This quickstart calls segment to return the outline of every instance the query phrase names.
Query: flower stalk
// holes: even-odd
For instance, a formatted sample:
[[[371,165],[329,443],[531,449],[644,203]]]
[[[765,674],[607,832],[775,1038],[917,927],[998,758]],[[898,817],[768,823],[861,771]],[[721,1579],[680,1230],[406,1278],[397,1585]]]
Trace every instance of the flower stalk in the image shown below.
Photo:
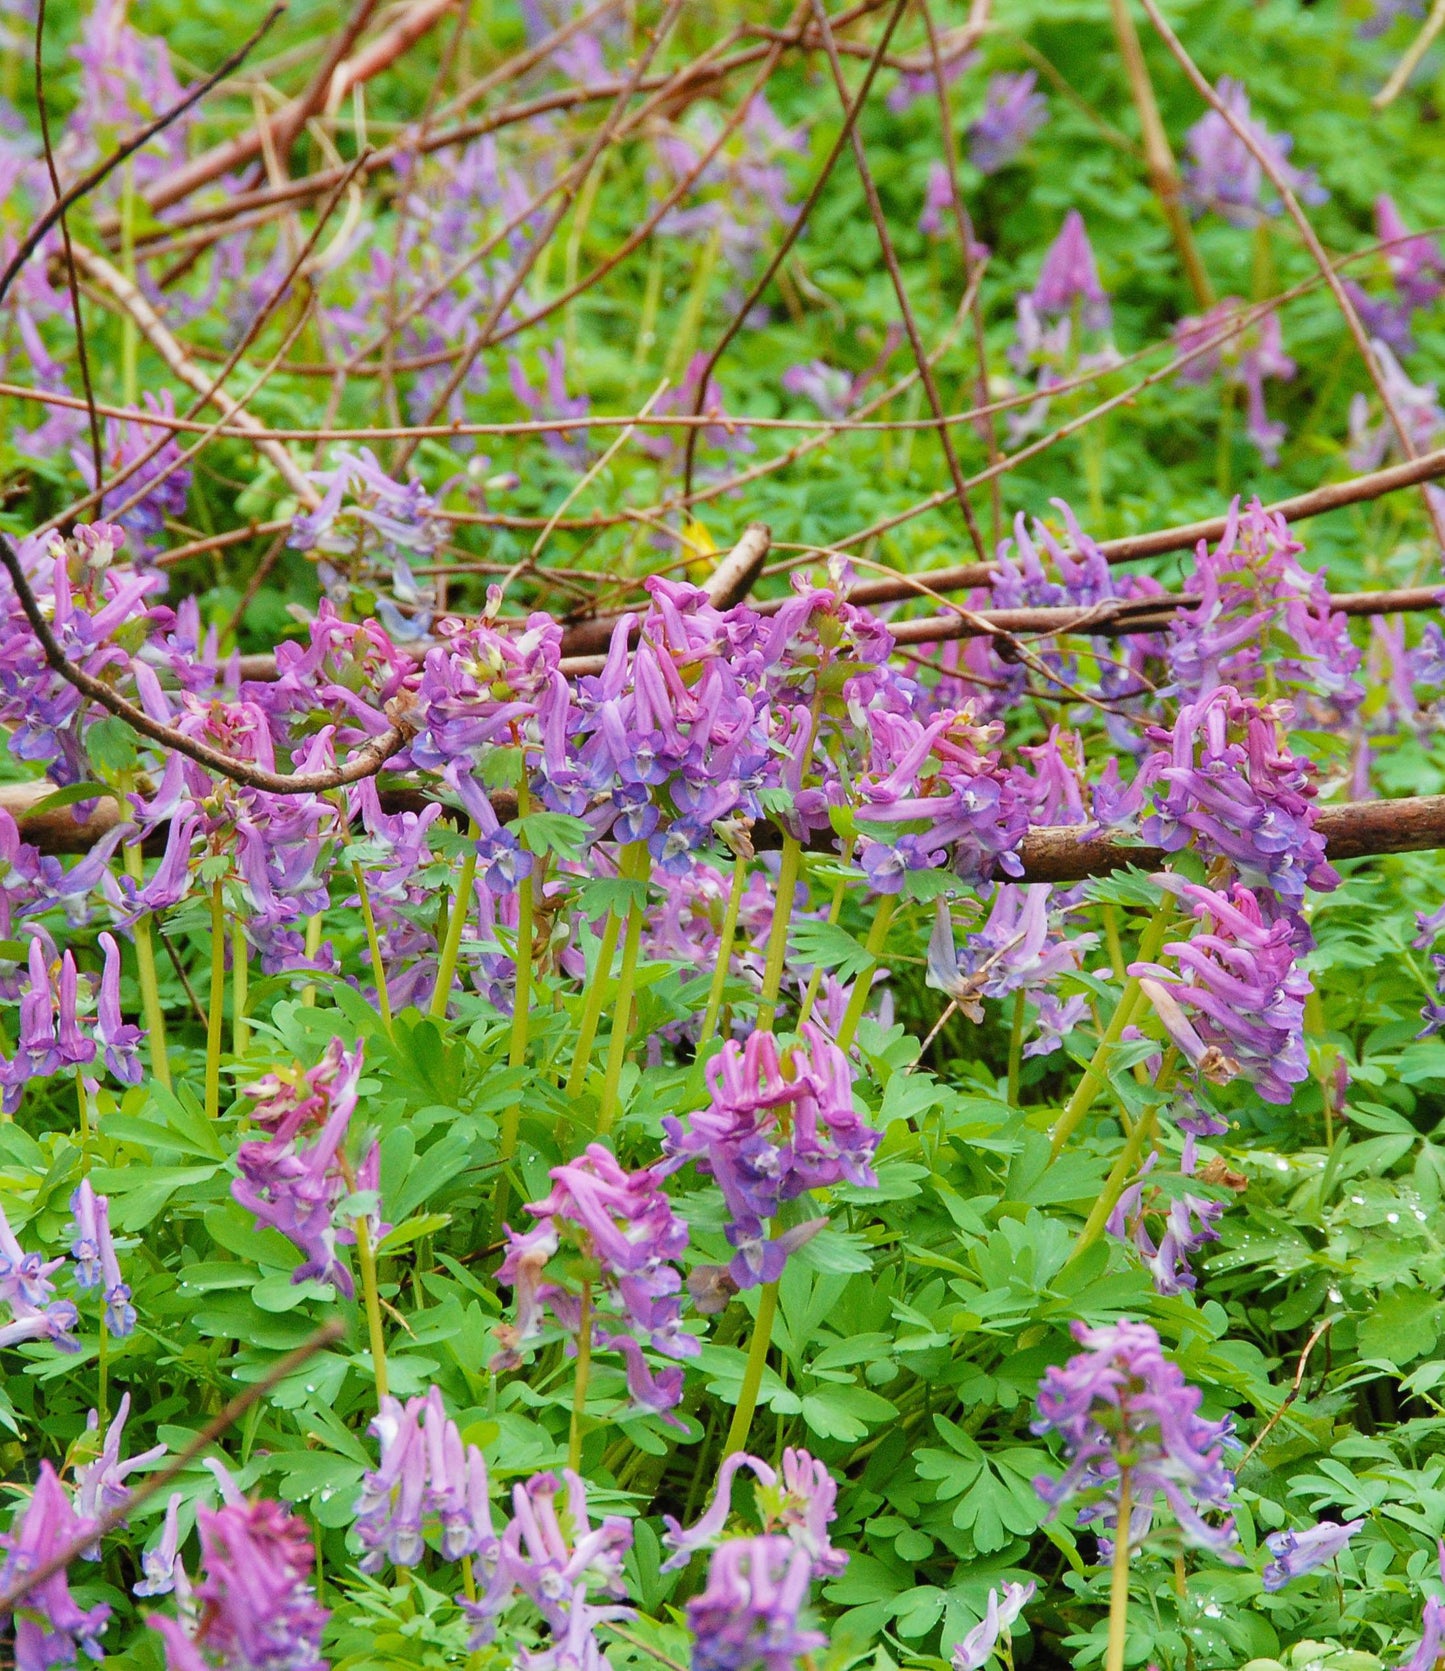
[[[629,1042],[631,1013],[642,929],[646,912],[645,894],[633,901],[628,916],[615,1005],[613,1029],[610,1038],[597,1124],[597,1135],[606,1135],[610,1131],[616,1115],[621,1075]],[[637,878],[645,888],[650,872],[650,857],[646,848],[640,845],[633,863]]]
[[[225,963],[226,931],[222,882],[218,879],[212,883],[210,904],[211,926],[211,971],[208,1010],[207,1042],[205,1068],[205,1112],[212,1121],[219,1116],[220,1057],[222,1045],[225,992]]]
[[[1123,1671],[1128,1619],[1130,1551],[1132,1510],[1130,1473],[1128,1467],[1120,1467],[1119,1490],[1111,1572],[1110,1603],[1105,1671]]]
[[[746,855],[738,854],[735,861],[716,954],[717,958],[696,1049],[697,1056],[700,1060],[715,1034],[721,1011],[743,897],[745,892],[749,865]]]

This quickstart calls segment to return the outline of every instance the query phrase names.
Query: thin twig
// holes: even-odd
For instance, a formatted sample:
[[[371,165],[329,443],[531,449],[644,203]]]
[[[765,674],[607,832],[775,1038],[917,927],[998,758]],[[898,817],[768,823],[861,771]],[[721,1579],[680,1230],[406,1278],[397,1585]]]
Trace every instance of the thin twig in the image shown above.
[[[1307,1362],[1315,1346],[1338,1318],[1331,1316],[1322,1321],[1314,1330],[1300,1355],[1291,1387],[1279,1407],[1269,1418],[1264,1426],[1251,1444],[1235,1470],[1240,1473],[1300,1394]]]
[[[1445,0],[1435,0],[1429,14],[1419,32],[1406,51],[1382,89],[1373,97],[1372,104],[1376,110],[1383,110],[1397,98],[1445,25]]]
[[[345,1324],[339,1319],[328,1320],[298,1347],[276,1362],[263,1377],[232,1398],[167,1466],[126,1491],[120,1504],[86,1524],[83,1532],[32,1569],[20,1573],[0,1594],[0,1615],[10,1614],[22,1598],[81,1556],[92,1545],[122,1526],[140,1503],[165,1490],[253,1406],[310,1359],[345,1335]]]

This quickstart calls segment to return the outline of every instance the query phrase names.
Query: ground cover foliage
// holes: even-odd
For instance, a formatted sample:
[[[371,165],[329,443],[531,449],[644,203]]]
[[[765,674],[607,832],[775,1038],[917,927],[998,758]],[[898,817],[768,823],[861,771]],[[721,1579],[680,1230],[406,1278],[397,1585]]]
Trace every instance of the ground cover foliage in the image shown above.
[[[0,798],[0,1454],[8,1507],[0,1607],[17,1664],[207,1668],[1056,1666],[1434,1671],[1445,1635],[1445,1042],[1440,720],[1445,652],[1435,613],[1445,526],[1437,374],[1445,336],[1439,5],[1238,4],[763,4],[475,0],[294,7],[184,109],[263,20],[233,5],[18,3],[0,17],[0,356],[0,716],[9,744]],[[1137,557],[1109,542],[1209,517],[1221,522]],[[1264,507],[1339,486],[1295,521]]]

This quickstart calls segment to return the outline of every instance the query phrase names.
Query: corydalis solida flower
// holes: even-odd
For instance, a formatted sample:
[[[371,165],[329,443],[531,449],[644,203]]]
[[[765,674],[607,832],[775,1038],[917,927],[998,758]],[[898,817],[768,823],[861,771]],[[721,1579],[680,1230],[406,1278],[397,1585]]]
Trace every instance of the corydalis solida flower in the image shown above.
[[[78,1647],[97,1660],[103,1656],[99,1641],[112,1609],[104,1603],[82,1610],[71,1595],[65,1568],[32,1587],[15,1614],[14,1654],[17,1671],[47,1671],[50,1666],[74,1663]],[[42,1461],[33,1493],[19,1516],[16,1528],[4,1540],[7,1555],[0,1573],[0,1587],[10,1586],[80,1540],[92,1530],[92,1523],[78,1516],[50,1461]]]
[[[1168,1506],[1187,1542],[1227,1555],[1236,1539],[1231,1518],[1212,1525],[1203,1515],[1227,1511],[1234,1478],[1222,1461],[1232,1433],[1230,1420],[1212,1422],[1198,1415],[1201,1395],[1164,1356],[1157,1333],[1150,1325],[1126,1322],[1094,1330],[1076,1321],[1070,1328],[1083,1350],[1064,1365],[1049,1368],[1040,1384],[1033,1432],[1060,1436],[1067,1468],[1061,1477],[1034,1480],[1041,1497],[1055,1510],[1072,1500],[1081,1502],[1080,1524],[1097,1521],[1115,1538],[1122,1485],[1127,1478],[1132,1515],[1124,1534],[1135,1544],[1148,1532],[1160,1500]]]
[[[326,1671],[320,1652],[321,1633],[329,1614],[314,1597],[314,1551],[304,1523],[276,1501],[242,1501],[197,1511],[204,1574],[194,1587],[201,1614],[192,1632],[179,1620],[153,1615],[147,1620],[163,1637],[168,1671]]]

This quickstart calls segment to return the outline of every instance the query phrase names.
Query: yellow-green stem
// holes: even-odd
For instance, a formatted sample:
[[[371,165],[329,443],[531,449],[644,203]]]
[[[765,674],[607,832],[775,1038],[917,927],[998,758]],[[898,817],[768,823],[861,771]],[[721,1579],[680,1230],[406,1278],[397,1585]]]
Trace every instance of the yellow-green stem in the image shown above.
[[[897,908],[898,895],[882,895],[865,946],[871,960],[867,968],[858,976],[841,1024],[836,1043],[845,1053],[850,1047],[871,993],[873,981],[890,926]]]
[[[1054,1127],[1051,1142],[1051,1159],[1058,1157],[1068,1139],[1087,1115],[1107,1080],[1107,1060],[1141,1006],[1142,995],[1137,978],[1130,977],[1126,982],[1113,1014],[1084,1073]],[[1166,896],[1153,913],[1140,940],[1139,959],[1148,963],[1157,956],[1167,930],[1172,910],[1172,897]]]
[[[798,1025],[800,1029],[811,1017],[819,994],[824,973],[823,965],[819,964],[814,969],[810,977],[799,1012]],[[836,883],[826,920],[831,925],[836,925],[840,917],[847,889],[847,880],[844,876]],[[851,857],[852,847],[851,841],[845,845],[842,855],[846,863]]]
[[[573,1399],[569,1436],[569,1466],[575,1472],[581,1472],[582,1429],[590,1371],[592,1335],[591,1291],[590,1283],[584,1281],[581,1293]]]
[[[108,1394],[108,1329],[105,1311],[105,1303],[102,1295],[99,1323],[97,1362],[98,1374],[97,1404],[98,1424],[103,1433],[109,1421]]]
[[[1158,1126],[1152,1110],[1139,1119],[1120,1152],[1066,1262],[1073,1263],[1099,1238],[1128,1184],[1137,1171],[1145,1145],[1151,1141]]]
[[[760,1292],[758,1310],[743,1379],[724,1446],[725,1457],[743,1448],[747,1442],[767,1361],[773,1323],[777,1306],[778,1284],[764,1284]]]
[[[1123,1671],[1126,1641],[1129,1595],[1130,1538],[1132,1507],[1129,1469],[1120,1470],[1120,1483],[1111,1575],[1110,1604],[1105,1671]]]
[[[76,1072],[77,1097],[81,1139],[82,1161],[82,1175],[88,1175],[91,1164],[91,1145],[92,1135],[88,1095],[84,1075],[83,1067],[77,1067]]]
[[[320,949],[324,921],[323,914],[319,912],[308,918],[305,937],[305,955],[309,961],[314,961]],[[315,982],[308,982],[302,989],[301,1002],[304,1007],[315,1007],[317,988]]]
[[[455,975],[463,931],[472,906],[477,862],[476,841],[479,833],[474,823],[469,830],[470,844],[463,861],[457,892],[448,919],[430,1011],[432,1019],[445,1019]]]
[[[247,1015],[249,988],[249,950],[244,929],[238,921],[232,925],[231,943],[233,983],[233,1053],[239,1057],[249,1045],[250,1031]]]
[[[629,1041],[632,1003],[642,928],[646,914],[645,897],[634,899],[628,915],[614,1014],[613,1030],[610,1037],[597,1123],[597,1135],[602,1136],[609,1132],[616,1116],[621,1076]],[[645,847],[639,845],[635,863],[639,880],[646,884],[650,871],[650,857]]]
[[[168,1059],[164,1015],[160,1002],[157,969],[149,916],[137,917],[133,930],[138,976],[152,1070],[158,1082],[168,1091],[172,1084]],[[128,875],[139,885],[143,876],[143,858],[139,842],[130,842],[122,848],[123,864]]]
[[[222,883],[218,880],[212,883],[210,908],[211,922],[211,967],[205,1072],[205,1112],[213,1120],[219,1117],[220,1083],[220,1060],[222,1043],[225,990],[225,919]]]
[[[517,1070],[525,1065],[528,1053],[534,933],[534,877],[530,874],[520,880],[518,890],[518,925],[516,946],[514,999],[509,1048],[509,1066]],[[505,1168],[516,1151],[520,1124],[521,1102],[520,1097],[503,1112],[499,1136],[499,1157],[502,1167],[498,1175],[493,1206],[493,1240],[499,1239],[508,1204],[509,1186]],[[526,817],[530,810],[529,791],[524,777],[518,788],[518,808],[520,816]]]
[[[370,1225],[364,1214],[355,1221],[357,1251],[378,1403],[388,1395],[387,1363],[375,1255],[371,1242]]]
[[[393,1020],[375,918],[363,869],[359,863],[354,862],[351,867],[357,888],[366,937],[374,984],[377,996],[377,1009],[388,1037],[393,1035]]]
[[[774,903],[774,910],[767,948],[764,973],[757,1020],[757,1031],[772,1032],[786,959],[787,939],[801,865],[801,843],[789,834],[784,840]]]
[[[722,1005],[741,905],[746,888],[749,860],[741,854],[736,857],[730,890],[725,909],[716,956],[716,962],[696,1049],[697,1057],[702,1057],[715,1032]]]
[[[586,991],[580,1013],[572,1063],[566,1083],[565,1094],[570,1100],[579,1096],[585,1081],[621,926],[621,920],[615,910],[609,908],[605,918],[591,982]],[[618,860],[619,880],[631,880],[634,860],[634,847],[625,846]]]
[[[1007,1099],[1010,1107],[1019,1107],[1023,1031],[1025,1015],[1025,992],[1021,987],[1015,994],[1011,1025],[1007,1072]]]

